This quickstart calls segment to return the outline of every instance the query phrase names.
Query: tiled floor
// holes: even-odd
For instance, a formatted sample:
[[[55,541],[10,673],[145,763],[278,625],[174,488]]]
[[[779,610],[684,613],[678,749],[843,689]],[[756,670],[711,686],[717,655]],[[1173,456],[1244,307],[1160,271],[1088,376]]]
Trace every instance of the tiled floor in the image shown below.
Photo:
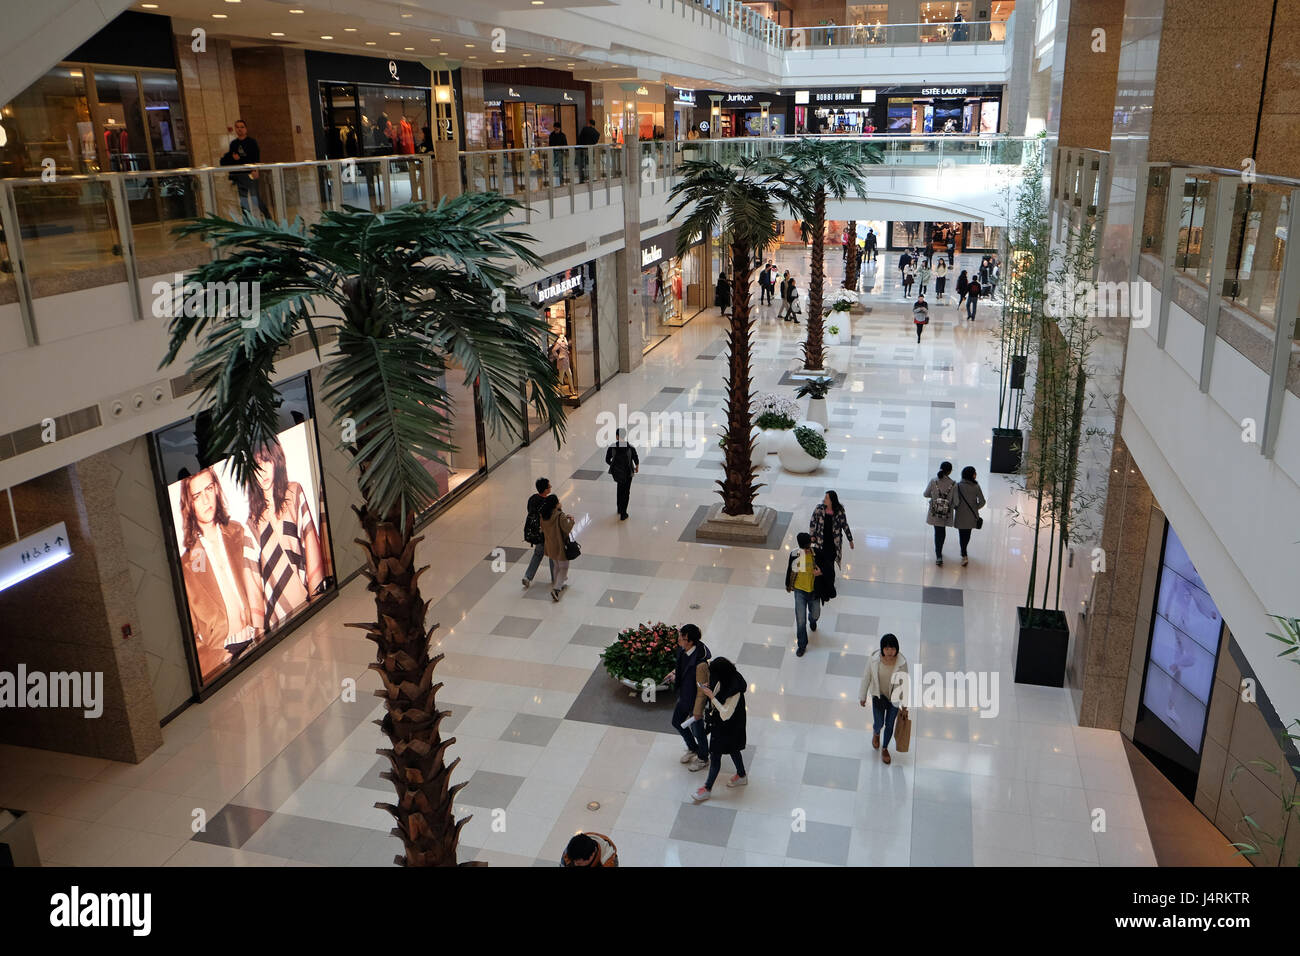
[[[1120,735],[1076,727],[1068,691],[1015,685],[1010,676],[1013,613],[1026,578],[1026,534],[1004,520],[1016,494],[1008,482],[985,473],[997,382],[988,366],[990,307],[974,325],[939,306],[919,347],[890,261],[865,276],[871,314],[853,317],[849,344],[830,348],[830,363],[845,376],[830,398],[830,455],[820,475],[790,475],[769,455],[759,500],[788,516],[775,549],[697,544],[683,533],[700,508],[713,501],[718,449],[644,448],[627,521],[620,523],[594,441],[596,414],[607,409],[695,410],[721,422],[722,323],[713,310],[696,319],[572,414],[565,449],[539,442],[518,453],[426,531],[419,558],[432,565],[421,581],[444,660],[439,670],[463,806],[462,857],[503,865],[554,865],[571,833],[584,828],[612,836],[624,865],[1153,865],[1155,861]],[[14,747],[0,748],[0,804],[31,810],[43,860],[69,865],[389,865],[399,849],[380,803],[391,801],[367,665],[373,650],[342,623],[365,618],[368,595],[354,580],[333,603],[208,702],[190,708],[164,729],[165,746],[138,766]],[[748,788],[727,790],[728,760],[709,804],[692,805],[686,795],[703,781],[679,763],[682,741],[669,727],[670,701],[647,702],[603,674],[598,655],[620,627],[657,620],[698,623],[714,653],[732,658],[748,680]],[[913,748],[886,767],[870,745],[870,714],[856,703],[863,664],[885,630],[896,634],[914,670],[996,674],[996,717],[949,707],[916,708]],[[782,584],[787,549],[828,486],[835,487],[848,510],[856,541],[805,658],[794,657],[792,615]],[[592,516],[561,603],[551,603],[544,579],[522,591],[521,508],[537,475],[549,476],[570,513]],[[967,566],[934,567],[921,490],[942,459],[976,466],[990,505]],[[756,328],[755,387],[772,391],[793,366],[802,327],[775,321],[773,308],[762,307]],[[505,574],[486,559],[496,547],[508,547]],[[782,254],[781,264],[807,276],[802,256]],[[356,702],[339,693],[349,677],[359,684]],[[956,420],[956,442],[941,438],[945,418]],[[1098,808],[1106,810],[1107,830],[1091,826]]]

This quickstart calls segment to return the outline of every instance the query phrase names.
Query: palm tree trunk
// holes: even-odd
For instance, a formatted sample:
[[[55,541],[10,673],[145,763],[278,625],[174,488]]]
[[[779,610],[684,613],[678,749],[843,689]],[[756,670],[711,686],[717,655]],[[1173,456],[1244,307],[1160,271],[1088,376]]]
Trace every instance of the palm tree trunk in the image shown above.
[[[848,253],[846,261],[844,288],[855,291],[858,279],[858,263],[856,242],[857,238],[856,220],[850,220],[848,228]]]
[[[823,322],[822,309],[824,286],[824,244],[826,193],[823,188],[818,192],[814,207],[812,252],[809,288],[809,307],[807,319],[807,334],[804,346],[805,370],[822,370],[824,361],[823,346]]]
[[[380,724],[392,745],[376,752],[390,760],[391,770],[380,774],[396,786],[397,805],[378,803],[374,805],[389,812],[398,824],[390,832],[405,843],[405,855],[394,857],[398,866],[456,866],[459,834],[469,817],[456,822],[453,813],[454,796],[465,784],[450,785],[451,775],[460,758],[444,763],[445,752],[455,738],[441,738],[438,726],[451,711],[439,712],[435,698],[443,683],[434,683],[434,670],[443,656],[429,657],[429,642],[437,624],[425,631],[426,605],[419,593],[418,578],[425,568],[414,569],[414,551],[421,538],[413,538],[396,513],[384,519],[364,507],[356,510],[367,538],[357,540],[366,552],[367,566],[362,569],[375,600],[377,623],[347,625],[364,629],[377,646],[377,661],[368,667],[379,674],[384,689],[375,693],[383,698],[387,711]]]
[[[752,260],[748,245],[732,244],[731,249],[733,267],[732,310],[728,335],[727,426],[724,454],[725,479],[718,482],[723,503],[723,513],[729,516],[752,515],[754,499],[761,484],[754,481],[756,470],[752,460],[752,411],[750,287]]]

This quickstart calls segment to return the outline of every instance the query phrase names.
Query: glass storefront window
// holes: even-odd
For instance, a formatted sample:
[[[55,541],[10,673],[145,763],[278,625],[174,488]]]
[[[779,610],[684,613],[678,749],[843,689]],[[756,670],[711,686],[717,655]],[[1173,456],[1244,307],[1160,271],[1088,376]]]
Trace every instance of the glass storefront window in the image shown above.
[[[51,70],[4,107],[0,121],[6,133],[6,143],[0,150],[0,178],[29,178],[41,175],[43,159],[54,159],[56,175],[88,174],[99,171],[99,151],[91,115],[85,70],[74,66],[62,65]]]
[[[178,81],[174,74],[145,72],[140,75],[144,94],[144,111],[147,124],[155,169],[174,169],[189,166],[189,138]]]
[[[1290,191],[1282,188],[1256,184],[1251,186],[1239,185],[1226,270],[1224,295],[1256,316],[1269,331],[1275,329],[1277,301],[1287,238],[1286,224],[1289,213]]]
[[[1178,242],[1174,262],[1175,268],[1184,271],[1198,272],[1203,255],[1203,249],[1208,252],[1205,229],[1211,198],[1211,184],[1208,178],[1189,177],[1185,180],[1181,202]]]
[[[1141,252],[1159,257],[1163,254],[1165,207],[1170,177],[1170,171],[1166,166],[1149,169],[1142,233]]]
[[[438,456],[441,460],[426,459],[420,455],[420,460],[435,482],[440,500],[485,470],[486,462],[480,429],[480,417],[476,389],[473,383],[465,384],[463,367],[451,357],[445,357],[446,370],[439,378],[438,384],[448,395],[449,408],[446,412],[451,422],[450,449]]]
[[[139,85],[135,73],[95,69],[94,75],[97,103],[94,130],[102,147],[103,169],[116,172],[134,171],[150,168]]]
[[[370,155],[411,155],[425,139],[427,129],[430,125],[429,93],[427,89],[380,86],[358,85],[356,89],[361,115],[361,138],[363,151]]]

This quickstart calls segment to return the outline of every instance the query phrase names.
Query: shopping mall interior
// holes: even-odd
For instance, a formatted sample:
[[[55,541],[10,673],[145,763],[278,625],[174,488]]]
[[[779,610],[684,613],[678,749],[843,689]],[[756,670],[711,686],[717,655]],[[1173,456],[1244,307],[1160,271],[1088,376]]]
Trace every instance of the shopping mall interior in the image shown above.
[[[1288,242],[1300,223],[1300,7],[1277,0],[1239,0],[1224,31],[1222,5],[1181,0],[495,0],[466,11],[447,0],[51,0],[6,11],[0,77],[0,867],[417,866],[1294,867],[1300,863],[1300,612],[1291,575],[1300,540],[1300,248]]]

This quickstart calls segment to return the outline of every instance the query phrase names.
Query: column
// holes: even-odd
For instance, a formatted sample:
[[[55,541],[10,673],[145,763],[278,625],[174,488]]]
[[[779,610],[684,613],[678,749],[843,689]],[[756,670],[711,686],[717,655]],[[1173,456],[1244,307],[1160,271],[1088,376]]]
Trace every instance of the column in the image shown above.
[[[624,220],[624,248],[617,256],[619,330],[618,347],[620,372],[630,372],[641,365],[643,344],[640,255],[640,196],[642,173],[637,115],[637,93],[640,83],[620,83],[623,96],[624,151],[622,184]]]
[[[709,94],[710,101],[709,134],[708,138],[713,139],[718,139],[721,135],[721,102],[723,97],[720,95]]]

